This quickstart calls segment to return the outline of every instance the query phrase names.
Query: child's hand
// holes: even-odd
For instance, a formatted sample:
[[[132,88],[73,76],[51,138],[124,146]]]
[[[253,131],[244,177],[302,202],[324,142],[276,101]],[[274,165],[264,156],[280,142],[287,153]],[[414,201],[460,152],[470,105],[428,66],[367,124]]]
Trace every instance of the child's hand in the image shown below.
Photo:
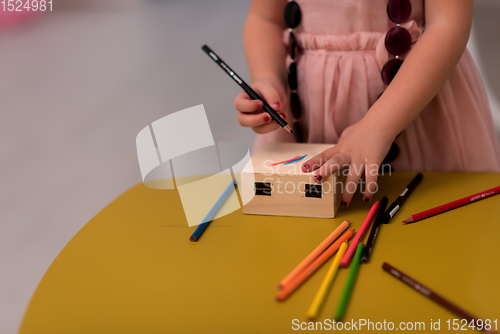
[[[280,126],[277,122],[273,120],[269,114],[263,110],[263,102],[259,100],[251,100],[247,94],[243,91],[235,99],[235,108],[239,111],[238,116],[239,123],[244,127],[251,127],[253,131],[259,134],[262,134],[270,132],[280,127]],[[252,89],[258,94],[276,111],[286,120],[285,107],[287,102],[286,99],[285,91],[280,85],[269,80],[262,80],[251,85]]]
[[[305,172],[316,170],[315,176],[315,180],[319,183],[327,178],[331,174],[344,167],[351,166],[344,187],[344,191],[341,202],[342,206],[348,206],[356,189],[361,176],[365,173],[366,184],[363,197],[366,202],[370,201],[373,195],[378,189],[377,182],[378,170],[383,160],[387,154],[395,138],[387,131],[383,131],[375,125],[362,120],[344,130],[340,137],[337,145],[325,151],[309,160],[302,165],[302,170]]]

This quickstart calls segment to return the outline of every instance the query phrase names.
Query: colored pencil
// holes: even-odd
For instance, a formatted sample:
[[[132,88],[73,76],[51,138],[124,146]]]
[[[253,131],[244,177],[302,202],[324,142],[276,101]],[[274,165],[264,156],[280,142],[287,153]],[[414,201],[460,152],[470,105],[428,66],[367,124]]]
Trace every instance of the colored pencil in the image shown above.
[[[345,241],[340,247],[329,270],[322,283],[307,313],[308,321],[315,321],[324,303],[334,281],[337,272],[338,272],[341,259],[347,249],[347,244]]]
[[[211,209],[207,214],[203,220],[203,221],[196,229],[190,237],[190,241],[196,242],[209,224],[227,199],[235,188],[235,184],[232,180]]]
[[[365,234],[373,221],[378,209],[379,209],[380,204],[377,200],[372,206],[362,225],[356,235],[349,247],[340,264],[340,268],[347,268],[359,244],[362,240]]]
[[[206,45],[202,45],[202,50],[213,60],[235,81],[249,96],[252,100],[259,100],[263,102],[263,109],[284,129],[290,133],[294,133],[293,132],[287,122],[260,96],[242,79],[214,52]]]
[[[303,270],[308,266],[326,249],[335,241],[335,239],[349,227],[350,219],[341,223],[323,242],[319,245],[296,267],[281,281],[278,288],[281,289],[300,273]]]
[[[409,184],[403,191],[400,195],[389,207],[386,211],[385,214],[386,219],[385,223],[388,223],[392,218],[399,210],[403,204],[410,195],[422,180],[423,176],[420,172],[412,180]]]
[[[348,278],[343,292],[337,309],[335,315],[335,320],[340,320],[343,318],[355,280],[356,278],[360,263],[360,260],[364,250],[364,246],[363,243],[359,243],[357,247],[352,266],[349,272]]]
[[[367,263],[371,254],[379,230],[381,225],[382,225],[385,218],[384,213],[386,207],[388,202],[388,198],[384,196],[381,202],[380,207],[376,218],[374,222],[367,241],[361,261],[363,263]]]
[[[450,210],[469,204],[491,197],[500,193],[500,186],[494,188],[457,200],[425,211],[415,214],[403,221],[403,223],[413,223]]]
[[[283,288],[278,294],[276,298],[277,301],[283,301],[287,298],[319,268],[337,251],[342,243],[347,241],[353,236],[354,230],[351,230],[346,232],[337,240],[323,253],[312,263],[304,270],[291,281],[286,285]]]
[[[480,319],[472,315],[450,301],[416,280],[387,263],[384,263],[382,266],[383,270],[387,272],[412,288],[421,294],[432,300],[441,306],[463,319],[466,319],[469,324],[473,320],[475,324]],[[489,333],[492,333],[496,331],[491,331],[483,330]]]

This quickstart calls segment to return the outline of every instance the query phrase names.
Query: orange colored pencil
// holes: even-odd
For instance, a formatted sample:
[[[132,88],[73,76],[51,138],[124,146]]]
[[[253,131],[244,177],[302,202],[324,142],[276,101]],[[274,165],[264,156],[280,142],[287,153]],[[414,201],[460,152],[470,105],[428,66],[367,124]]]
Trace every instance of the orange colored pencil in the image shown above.
[[[318,269],[338,250],[340,246],[343,242],[347,242],[353,235],[355,230],[354,229],[346,232],[312,263],[304,270],[299,273],[293,280],[283,287],[283,289],[277,294],[276,300],[281,302],[288,298],[300,285],[304,282]]]
[[[302,271],[308,266],[326,249],[334,242],[337,237],[349,227],[350,220],[346,220],[339,225],[328,237],[309,254],[306,258],[285,277],[280,283],[278,287],[280,290],[286,285]]]

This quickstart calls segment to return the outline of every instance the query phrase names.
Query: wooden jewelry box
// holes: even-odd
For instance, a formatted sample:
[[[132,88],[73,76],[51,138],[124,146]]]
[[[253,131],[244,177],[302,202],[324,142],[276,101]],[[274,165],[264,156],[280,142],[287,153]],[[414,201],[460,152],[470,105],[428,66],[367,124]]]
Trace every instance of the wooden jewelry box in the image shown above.
[[[250,214],[329,218],[334,218],[339,206],[343,188],[344,179],[341,172],[330,176],[321,184],[316,183],[314,179],[314,172],[302,172],[302,164],[333,145],[327,144],[272,143],[266,143],[258,147],[242,171],[241,176],[241,190],[247,198],[252,199],[243,205],[243,213]]]

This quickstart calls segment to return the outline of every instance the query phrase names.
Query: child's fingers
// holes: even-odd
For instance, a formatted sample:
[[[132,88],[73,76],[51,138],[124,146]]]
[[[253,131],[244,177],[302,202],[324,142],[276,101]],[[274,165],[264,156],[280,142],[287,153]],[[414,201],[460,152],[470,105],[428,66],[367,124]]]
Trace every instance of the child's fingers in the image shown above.
[[[235,99],[234,103],[237,110],[241,112],[254,112],[262,109],[263,107],[263,102],[259,100],[253,100],[249,99],[249,97],[245,92],[241,92]]]
[[[237,116],[238,122],[244,127],[252,127],[252,128],[261,126],[271,122],[273,120],[272,119],[268,113],[264,112],[256,114],[252,114],[239,112]]]
[[[363,173],[364,169],[364,165],[361,161],[357,160],[351,163],[348,176],[347,176],[341,201],[341,205],[345,207],[349,206],[351,202],[353,196],[356,191],[359,181]]]
[[[257,93],[276,111],[281,111],[283,108],[283,99],[275,89],[271,89],[262,89],[261,91],[257,89]]]
[[[302,167],[302,171],[305,172],[310,172],[315,170],[319,168],[327,161],[333,156],[339,152],[338,146],[333,146],[303,163]]]
[[[342,169],[342,167],[350,163],[350,156],[342,153],[338,153],[340,154],[336,154],[332,157],[320,168],[318,170],[315,174],[314,178],[317,183],[323,182],[329,176],[334,173],[338,170]]]
[[[365,202],[369,202],[377,191],[378,189],[377,181],[378,177],[378,165],[373,163],[367,163],[366,167],[365,168],[365,178],[366,182],[365,191],[363,197]]]
[[[259,134],[263,134],[271,132],[275,130],[281,126],[275,121],[273,119],[272,121],[266,124],[260,126],[254,127],[252,127],[252,130],[257,133]],[[286,120],[287,115],[283,113],[279,113],[279,114],[282,118]]]
[[[252,130],[258,134],[263,134],[271,132],[275,130],[281,126],[276,122],[274,122],[274,121],[267,124],[256,127],[253,127]]]

